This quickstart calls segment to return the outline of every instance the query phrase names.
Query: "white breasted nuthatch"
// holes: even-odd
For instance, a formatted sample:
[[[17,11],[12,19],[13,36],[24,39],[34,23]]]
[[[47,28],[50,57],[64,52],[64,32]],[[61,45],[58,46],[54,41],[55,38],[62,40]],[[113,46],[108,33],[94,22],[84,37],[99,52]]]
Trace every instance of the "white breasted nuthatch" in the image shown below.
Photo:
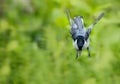
[[[70,13],[68,9],[67,8],[66,13],[71,27],[70,32],[73,40],[73,44],[76,49],[77,53],[76,54],[76,60],[78,57],[80,53],[81,55],[81,53],[83,49],[87,49],[88,51],[88,56],[90,56],[90,51],[89,40],[89,36],[94,25],[104,16],[104,12],[102,12],[94,22],[86,29],[84,26],[84,24],[82,16],[73,17],[75,18],[73,20],[70,16]]]

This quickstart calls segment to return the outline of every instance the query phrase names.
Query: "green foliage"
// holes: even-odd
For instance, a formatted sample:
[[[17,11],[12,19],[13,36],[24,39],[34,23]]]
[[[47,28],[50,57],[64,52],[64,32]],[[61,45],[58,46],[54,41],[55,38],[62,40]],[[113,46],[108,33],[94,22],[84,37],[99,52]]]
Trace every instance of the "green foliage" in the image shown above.
[[[6,0],[0,4],[0,84],[120,84],[120,52],[119,54],[120,48],[119,42],[120,40],[120,27],[119,29],[120,23],[120,1],[118,0]],[[93,21],[99,14],[99,13],[103,11],[105,12],[105,16],[94,28],[91,35],[91,58],[87,57],[87,51],[83,51],[81,57],[77,60],[75,60],[75,56],[76,52],[73,47],[69,29],[70,29],[69,23],[65,14],[65,9],[68,8],[71,10],[72,17],[75,15],[81,15],[84,17],[85,25],[86,27],[90,25]]]

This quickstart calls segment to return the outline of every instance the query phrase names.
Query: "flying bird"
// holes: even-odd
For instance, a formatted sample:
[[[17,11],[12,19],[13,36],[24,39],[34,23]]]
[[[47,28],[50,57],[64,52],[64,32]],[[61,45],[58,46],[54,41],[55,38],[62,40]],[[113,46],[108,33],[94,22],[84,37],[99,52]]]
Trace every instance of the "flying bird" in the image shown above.
[[[92,30],[95,24],[97,24],[100,19],[104,16],[104,12],[101,13],[90,26],[86,29],[84,26],[84,21],[82,16],[77,16],[72,19],[70,15],[70,12],[67,8],[66,12],[67,18],[68,18],[71,29],[70,30],[71,36],[73,40],[73,45],[75,48],[77,52],[76,53],[76,60],[81,54],[82,50],[87,49],[89,58],[90,56],[90,44],[89,46],[90,42],[89,37]]]

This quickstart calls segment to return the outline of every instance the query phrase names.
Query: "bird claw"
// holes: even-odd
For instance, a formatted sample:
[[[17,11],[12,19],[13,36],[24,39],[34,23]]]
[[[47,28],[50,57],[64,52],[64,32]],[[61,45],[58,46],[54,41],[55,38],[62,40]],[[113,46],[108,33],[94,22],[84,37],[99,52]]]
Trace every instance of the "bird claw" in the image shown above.
[[[81,51],[77,51],[76,55],[76,59],[79,59],[77,58],[81,55]]]
[[[88,57],[91,57],[90,50],[89,46],[87,49],[88,51]]]
[[[79,54],[77,50],[76,57],[77,60],[79,55]]]

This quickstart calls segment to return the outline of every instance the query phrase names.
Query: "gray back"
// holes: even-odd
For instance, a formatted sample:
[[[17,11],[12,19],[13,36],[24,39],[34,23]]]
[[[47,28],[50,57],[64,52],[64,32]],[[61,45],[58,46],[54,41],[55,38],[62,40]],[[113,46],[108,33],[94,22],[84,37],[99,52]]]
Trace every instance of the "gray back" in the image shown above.
[[[78,17],[74,17],[74,25],[76,25],[76,27],[72,27],[71,25],[71,30],[72,38],[75,39],[76,39],[77,36],[83,36],[84,37],[85,36],[85,32],[83,20],[81,16],[76,16]]]

